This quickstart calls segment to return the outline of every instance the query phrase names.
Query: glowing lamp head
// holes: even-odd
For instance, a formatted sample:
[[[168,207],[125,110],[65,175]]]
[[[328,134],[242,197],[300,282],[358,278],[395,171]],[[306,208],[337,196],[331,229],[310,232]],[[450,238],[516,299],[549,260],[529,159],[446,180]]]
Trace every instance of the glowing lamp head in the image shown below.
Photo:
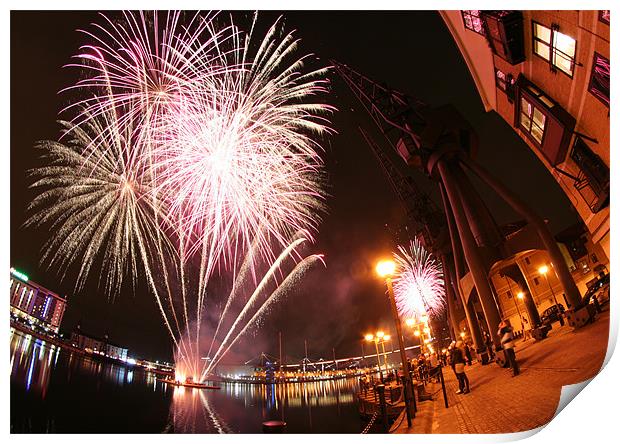
[[[545,275],[548,271],[548,267],[546,265],[542,265],[538,270],[540,274]]]
[[[519,292],[517,295],[518,300],[519,299],[523,299],[524,298],[524,294],[523,292]]]
[[[391,336],[389,335],[384,335],[383,340],[385,341],[389,341],[391,338]]]
[[[385,333],[382,331],[378,331],[376,334],[377,337],[381,339],[385,336]]]
[[[414,336],[418,337],[420,336],[420,332],[419,330],[415,330],[414,332]]]
[[[383,260],[377,263],[376,270],[377,274],[381,277],[389,277],[393,275],[395,271],[396,267],[396,265],[394,261],[390,260]]]
[[[415,325],[415,320],[411,318],[407,318],[405,322],[407,326],[411,327]]]
[[[465,336],[465,332],[461,332],[460,335],[461,338],[464,338]]]
[[[365,340],[368,341],[373,341],[374,339],[374,335],[370,334],[366,334],[365,336]]]

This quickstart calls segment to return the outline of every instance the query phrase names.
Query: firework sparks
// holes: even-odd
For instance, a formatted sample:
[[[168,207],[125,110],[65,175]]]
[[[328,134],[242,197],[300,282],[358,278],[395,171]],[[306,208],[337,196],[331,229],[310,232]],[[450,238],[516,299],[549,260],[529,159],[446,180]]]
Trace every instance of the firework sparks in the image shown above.
[[[314,78],[325,73],[324,69],[301,75],[304,58],[296,59],[290,64],[286,62],[296,48],[291,33],[276,41],[277,22],[267,34],[256,53],[249,48],[254,36],[249,35],[244,46],[224,52],[229,55],[225,65],[232,67],[202,86],[181,91],[170,112],[163,116],[157,131],[159,137],[153,151],[158,178],[158,187],[164,199],[170,203],[170,217],[180,221],[177,229],[187,242],[186,248],[189,255],[202,248],[207,259],[205,274],[209,275],[220,259],[225,268],[235,268],[239,251],[248,251],[252,241],[258,245],[258,257],[251,260],[273,260],[272,239],[285,248],[291,235],[300,230],[317,227],[317,211],[321,209],[323,197],[321,172],[323,168],[319,147],[309,134],[329,131],[320,115],[330,110],[330,106],[300,103],[300,99],[325,91],[324,80]]]
[[[78,262],[80,269],[76,288],[82,287],[97,260],[101,260],[107,293],[118,294],[127,272],[134,278],[144,272],[180,356],[193,358],[187,373],[200,374],[199,336],[204,315],[207,284],[216,270],[234,280],[241,262],[242,274],[256,278],[255,267],[277,261],[274,251],[297,252],[288,245],[293,234],[302,230],[310,241],[324,200],[322,149],[314,137],[330,132],[325,115],[334,109],[328,105],[308,102],[309,98],[326,91],[325,68],[309,72],[304,66],[309,56],[296,57],[297,42],[292,33],[285,34],[278,20],[260,41],[253,36],[256,16],[247,34],[232,23],[222,26],[217,14],[166,12],[124,12],[118,21],[107,17],[84,34],[90,39],[70,66],[78,66],[86,77],[65,91],[84,95],[62,111],[73,116],[65,123],[67,142],[41,142],[49,165],[32,172],[38,196],[32,203],[29,225],[51,224],[51,236],[42,259],[63,270]]]
[[[408,318],[418,318],[427,313],[433,315],[443,307],[445,299],[445,293],[442,266],[422,245],[417,238],[406,248],[400,245],[394,256],[397,266],[396,277],[394,281],[394,294],[398,310],[401,315]]]

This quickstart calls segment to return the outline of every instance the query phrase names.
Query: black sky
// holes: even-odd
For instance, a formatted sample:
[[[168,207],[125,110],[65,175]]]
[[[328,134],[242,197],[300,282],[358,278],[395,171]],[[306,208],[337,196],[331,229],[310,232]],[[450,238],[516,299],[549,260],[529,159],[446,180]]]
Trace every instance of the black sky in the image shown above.
[[[255,335],[239,345],[238,356],[248,358],[263,351],[274,352],[277,348],[277,331],[283,331],[286,354],[292,357],[303,357],[303,340],[308,338],[309,354],[314,357],[330,357],[333,346],[339,356],[358,353],[362,334],[378,327],[389,329],[389,312],[381,283],[372,274],[376,258],[389,255],[392,243],[385,225],[395,223],[403,216],[399,204],[358,130],[358,125],[373,131],[371,121],[337,77],[332,75],[332,91],[327,100],[341,110],[333,116],[333,126],[337,133],[325,141],[327,170],[329,179],[328,213],[324,215],[313,251],[325,254],[327,268],[319,267],[308,273],[302,285],[284,299],[272,312]],[[433,11],[409,12],[340,12],[296,11],[283,13],[287,29],[296,29],[301,41],[301,52],[313,52],[322,60],[336,59],[371,77],[434,105],[453,103],[476,130],[480,139],[479,162],[491,170],[550,222],[552,230],[557,232],[576,222],[576,214],[554,180],[529,149],[498,115],[485,112],[465,63],[439,15]],[[75,32],[98,20],[95,12],[11,12],[11,99],[11,179],[11,237],[10,260],[12,265],[28,274],[33,280],[70,298],[62,329],[69,331],[80,321],[84,330],[101,335],[108,333],[112,339],[131,348],[129,353],[152,358],[169,358],[169,341],[152,296],[139,287],[136,292],[126,291],[112,303],[98,293],[91,283],[83,293],[74,294],[71,277],[61,283],[59,277],[39,264],[40,250],[48,233],[20,227],[25,219],[25,207],[33,195],[27,188],[26,170],[38,164],[32,147],[37,140],[58,138],[59,128],[55,121],[66,97],[57,92],[75,80],[76,72],[62,68],[84,42],[84,35]],[[478,188],[500,224],[519,219],[485,187]],[[270,24],[280,13],[264,12],[259,17],[262,24]]]

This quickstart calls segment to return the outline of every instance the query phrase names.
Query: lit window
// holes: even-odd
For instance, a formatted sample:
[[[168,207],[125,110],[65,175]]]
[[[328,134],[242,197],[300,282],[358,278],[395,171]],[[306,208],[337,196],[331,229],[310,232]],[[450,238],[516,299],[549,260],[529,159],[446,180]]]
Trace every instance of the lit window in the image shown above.
[[[599,12],[599,20],[604,23],[608,25],[610,24],[610,10],[602,10],[600,11]]]
[[[552,70],[558,69],[572,77],[575,64],[576,41],[572,38],[566,35],[561,33],[553,27],[549,28],[533,21],[533,52],[549,62]]]
[[[465,28],[475,32],[482,35],[486,35],[484,29],[481,16],[481,10],[464,10],[461,11],[464,24]]]
[[[514,94],[513,87],[515,80],[511,74],[507,74],[500,70],[500,69],[495,68],[496,80],[496,86],[501,90],[507,93],[507,94],[511,99]]]
[[[534,140],[538,142],[538,144],[542,144],[542,141],[544,133],[546,118],[544,114],[524,97],[522,97],[521,102],[520,127],[525,131],[531,135]]]
[[[610,102],[610,60],[595,52],[593,62],[589,88],[588,91],[600,100],[608,107]]]
[[[507,87],[507,81],[506,74],[500,70],[496,68],[496,83],[497,87],[503,91],[506,91]]]

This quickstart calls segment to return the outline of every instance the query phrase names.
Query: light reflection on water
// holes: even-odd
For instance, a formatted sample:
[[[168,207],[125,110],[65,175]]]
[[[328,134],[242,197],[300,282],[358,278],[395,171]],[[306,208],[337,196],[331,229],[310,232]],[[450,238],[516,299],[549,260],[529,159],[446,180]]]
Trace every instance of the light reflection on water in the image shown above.
[[[277,419],[287,421],[287,433],[359,433],[363,425],[357,413],[356,395],[357,383],[355,379],[280,385],[242,384],[221,384],[221,390],[202,390],[170,386],[158,380],[153,374],[81,356],[12,329],[10,342],[11,360],[11,432],[156,433],[163,432],[186,433],[262,433],[262,421]]]

